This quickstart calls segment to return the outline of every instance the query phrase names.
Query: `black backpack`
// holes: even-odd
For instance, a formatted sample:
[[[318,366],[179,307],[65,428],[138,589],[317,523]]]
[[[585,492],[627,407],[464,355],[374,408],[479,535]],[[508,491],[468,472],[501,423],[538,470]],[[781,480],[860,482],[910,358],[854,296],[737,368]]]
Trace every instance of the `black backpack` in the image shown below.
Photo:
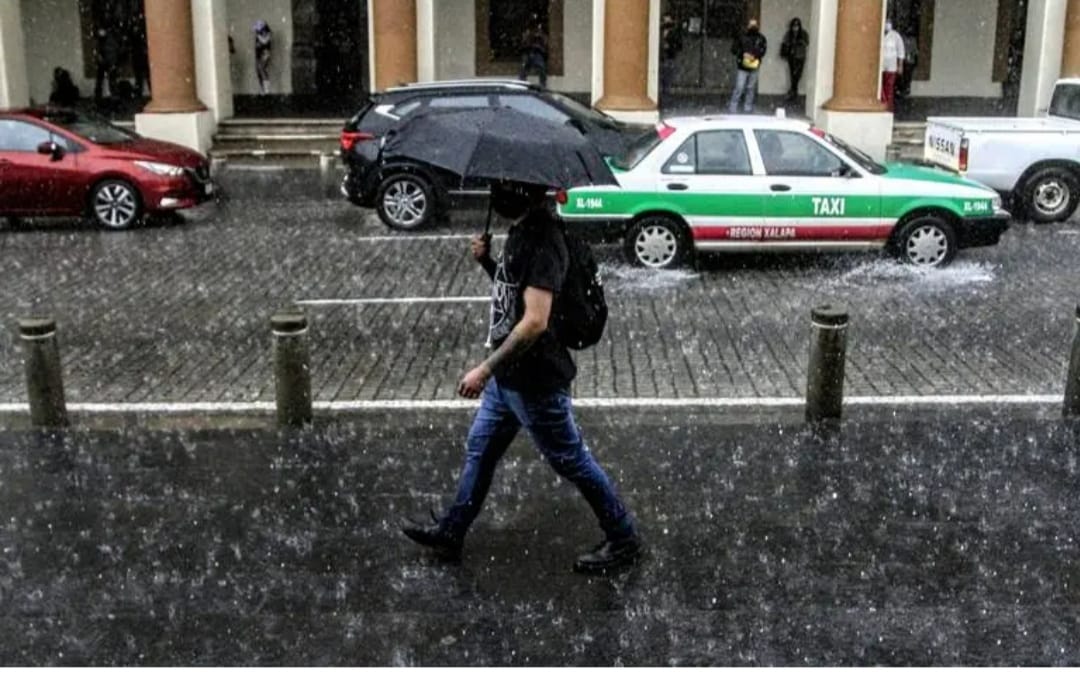
[[[552,319],[554,331],[562,344],[571,349],[579,350],[595,345],[601,339],[607,321],[608,313],[600,272],[590,246],[577,235],[562,228],[568,254],[568,264],[566,277],[554,307]]]

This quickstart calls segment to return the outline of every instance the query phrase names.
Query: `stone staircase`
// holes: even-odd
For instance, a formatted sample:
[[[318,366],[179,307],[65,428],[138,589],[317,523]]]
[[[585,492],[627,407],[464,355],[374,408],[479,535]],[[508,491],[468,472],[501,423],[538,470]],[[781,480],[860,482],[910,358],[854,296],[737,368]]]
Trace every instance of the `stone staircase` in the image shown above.
[[[230,166],[241,165],[266,165],[290,167],[319,167],[320,160],[336,162],[339,145],[339,136],[345,120],[336,118],[302,119],[238,119],[223,120],[220,124],[209,154],[212,159],[225,160]]]
[[[926,122],[894,122],[892,142],[887,149],[887,158],[892,161],[910,161],[922,159]]]

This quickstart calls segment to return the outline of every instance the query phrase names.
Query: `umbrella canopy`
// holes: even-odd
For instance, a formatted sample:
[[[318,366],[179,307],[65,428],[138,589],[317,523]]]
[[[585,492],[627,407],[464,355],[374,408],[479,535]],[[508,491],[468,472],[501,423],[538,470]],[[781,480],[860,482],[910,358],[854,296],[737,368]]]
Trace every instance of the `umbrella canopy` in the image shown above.
[[[577,186],[618,184],[603,158],[589,140],[574,128],[557,124],[507,108],[479,108],[424,113],[411,117],[388,134],[382,152],[383,160],[408,159],[422,162],[455,173],[463,179],[508,180],[565,189]]]

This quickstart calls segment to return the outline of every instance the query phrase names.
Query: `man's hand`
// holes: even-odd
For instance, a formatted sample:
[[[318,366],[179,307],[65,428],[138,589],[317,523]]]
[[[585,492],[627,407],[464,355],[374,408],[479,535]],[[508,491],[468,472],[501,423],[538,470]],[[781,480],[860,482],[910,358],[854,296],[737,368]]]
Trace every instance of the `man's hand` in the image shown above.
[[[490,234],[475,235],[471,241],[471,251],[475,260],[479,262],[490,258],[490,245],[491,239]]]
[[[457,393],[462,397],[470,399],[475,399],[480,396],[487,381],[492,374],[486,365],[482,364],[466,373],[459,384]]]

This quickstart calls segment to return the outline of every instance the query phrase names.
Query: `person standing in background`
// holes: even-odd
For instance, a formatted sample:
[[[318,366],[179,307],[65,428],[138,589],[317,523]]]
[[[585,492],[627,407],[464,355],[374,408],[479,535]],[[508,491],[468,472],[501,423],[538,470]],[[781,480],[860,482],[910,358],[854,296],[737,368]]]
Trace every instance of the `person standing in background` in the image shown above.
[[[669,94],[673,85],[677,68],[676,59],[683,46],[683,41],[681,27],[670,14],[664,14],[661,24],[661,47],[660,80],[661,96],[663,97]]]
[[[731,50],[736,59],[737,64],[736,83],[728,107],[728,112],[733,114],[738,111],[739,100],[743,100],[743,112],[751,113],[754,109],[754,101],[761,62],[767,50],[767,41],[760,31],[757,19],[750,19],[745,33],[735,39]]]
[[[530,26],[523,35],[521,44],[522,64],[518,79],[527,80],[529,74],[535,70],[538,74],[541,88],[547,88],[548,41],[538,16],[534,15]]]
[[[109,97],[116,96],[117,74],[121,45],[114,29],[109,29],[102,27],[97,30],[96,37],[97,64],[94,93],[95,104],[100,104],[104,98],[104,85],[107,84]]]
[[[272,32],[266,21],[259,19],[254,25],[255,41],[255,64],[260,93],[264,95],[270,92],[270,69],[272,42]]]
[[[881,57],[882,69],[882,90],[881,99],[890,112],[895,110],[895,98],[897,79],[904,71],[905,48],[903,38],[894,28],[891,20],[886,20],[884,37],[882,43],[882,53]]]
[[[789,29],[785,34],[781,47],[781,57],[788,62],[790,87],[787,97],[787,102],[792,103],[797,100],[799,86],[807,57],[809,44],[809,35],[802,27],[801,20],[797,17],[792,19],[789,25]]]

